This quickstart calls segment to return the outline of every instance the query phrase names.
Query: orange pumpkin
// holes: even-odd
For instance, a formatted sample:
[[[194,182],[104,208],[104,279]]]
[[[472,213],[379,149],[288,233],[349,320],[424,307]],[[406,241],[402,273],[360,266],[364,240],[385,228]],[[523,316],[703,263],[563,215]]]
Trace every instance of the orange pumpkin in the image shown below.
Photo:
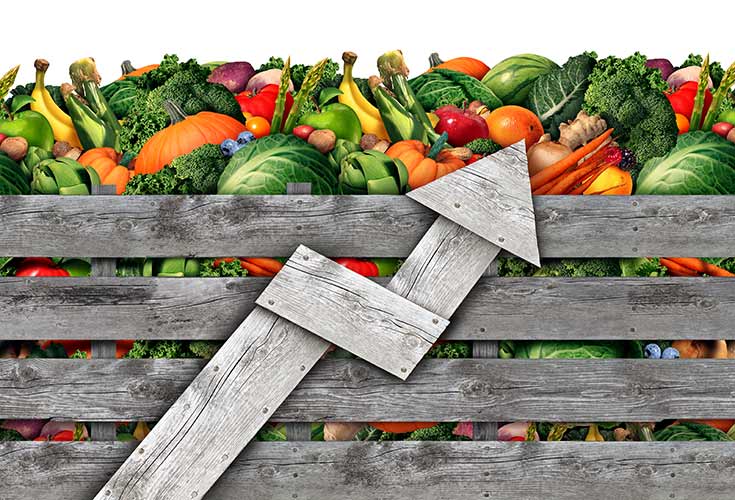
[[[246,129],[244,124],[227,115],[205,111],[192,116],[186,116],[179,106],[169,100],[163,104],[171,117],[172,124],[154,135],[145,143],[136,160],[135,167],[135,174],[148,174],[157,172],[170,163],[174,158],[184,155],[205,144],[219,144],[226,139],[236,139],[238,135]]]
[[[440,138],[431,148],[417,140],[405,140],[394,143],[385,153],[392,158],[401,160],[405,165],[409,174],[408,184],[413,190],[465,166],[465,162],[459,157],[456,149],[441,149],[447,140]]]
[[[140,76],[155,69],[159,67],[159,64],[155,64],[147,65],[136,70],[128,59],[121,64],[122,72],[122,76],[117,80],[122,80],[128,77],[133,77]]]
[[[90,167],[96,171],[100,178],[101,184],[106,185],[115,185],[117,195],[122,194],[131,176],[131,172],[126,164],[121,164],[122,156],[112,148],[106,147],[90,149],[82,154],[78,160],[82,165]]]
[[[633,185],[632,177],[630,173],[615,166],[610,166],[604,170],[584,192],[585,195],[632,195]]]
[[[436,68],[452,70],[466,74],[480,80],[485,76],[490,69],[486,64],[476,58],[468,57],[459,57],[451,59],[447,61],[442,61],[439,57],[437,53],[432,53],[429,60],[431,66],[429,72]]]

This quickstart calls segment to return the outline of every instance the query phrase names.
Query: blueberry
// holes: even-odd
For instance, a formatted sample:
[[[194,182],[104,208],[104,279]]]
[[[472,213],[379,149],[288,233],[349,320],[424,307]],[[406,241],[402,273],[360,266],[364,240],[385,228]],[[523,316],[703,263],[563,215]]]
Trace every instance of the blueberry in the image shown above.
[[[652,343],[645,346],[644,350],[644,354],[645,358],[650,359],[660,359],[662,356],[661,350],[659,344]]]
[[[232,156],[239,148],[238,143],[231,139],[226,139],[221,143],[220,148],[222,153],[226,156]]]
[[[661,359],[676,359],[680,357],[680,355],[679,351],[675,348],[671,347],[667,347],[663,352],[661,356]]]
[[[243,146],[255,140],[255,138],[254,134],[248,131],[244,131],[239,134],[237,138],[237,143],[241,146]]]

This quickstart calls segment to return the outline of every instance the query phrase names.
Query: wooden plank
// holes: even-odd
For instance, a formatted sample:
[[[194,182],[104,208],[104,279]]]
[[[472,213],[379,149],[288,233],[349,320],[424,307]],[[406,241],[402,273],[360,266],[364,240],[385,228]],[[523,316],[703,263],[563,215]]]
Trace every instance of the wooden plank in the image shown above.
[[[4,215],[0,229],[0,255],[86,255],[92,257],[144,257],[248,255],[257,256],[289,256],[300,243],[330,257],[406,257],[438,216],[406,196],[246,196],[60,197],[35,196],[0,196],[0,212]],[[539,247],[542,258],[556,257],[729,256],[735,246],[735,197],[729,196],[536,196],[534,200]]]
[[[261,308],[256,308],[241,325],[167,412],[144,440],[95,498],[99,499],[156,500],[175,498],[201,498],[221,475],[304,376],[327,350],[327,342]]]
[[[417,189],[410,191],[407,196],[447,218],[515,255],[540,266],[540,261],[525,145],[525,141],[521,140],[515,144]]]
[[[710,339],[735,338],[735,281],[728,278],[494,278],[483,277],[457,310],[442,338],[457,340],[543,339]],[[50,330],[57,339],[201,339],[226,340],[247,314],[253,310],[255,300],[269,282],[261,278],[237,278],[209,279],[101,278],[62,280],[47,278],[0,278],[0,340],[48,338]],[[445,300],[453,299],[453,288],[445,288]],[[421,289],[417,287],[412,294],[413,301],[419,300]],[[594,303],[594,321],[590,320],[590,305]],[[448,287],[451,274],[446,272],[444,286]],[[378,279],[378,283],[388,286],[388,279]],[[464,240],[459,248],[467,248]]]
[[[472,357],[482,359],[492,359],[498,357],[499,343],[496,341],[474,341],[472,344]],[[473,440],[480,441],[497,440],[498,422],[473,422]],[[498,270],[498,263],[496,259],[488,268],[485,272],[483,276],[497,276]]]
[[[431,348],[450,322],[434,314],[304,246],[300,246],[264,291],[256,300],[257,304],[368,361],[402,379],[406,379],[416,365]]]
[[[460,360],[425,360],[417,368],[414,375],[404,383],[360,360],[327,360],[320,362],[278,409],[271,412],[273,420],[278,422],[444,421],[472,421],[485,422],[527,420],[579,421],[656,421],[668,418],[735,418],[735,360],[690,360],[668,361],[630,360],[531,360],[464,359]],[[185,389],[205,364],[202,360],[0,360],[0,418],[59,418],[90,421],[158,420]]]
[[[732,478],[735,473],[735,446],[726,442],[593,443],[575,442],[520,443],[516,442],[388,442],[379,444],[361,442],[315,443],[255,443],[246,449],[205,498],[209,500],[287,500],[300,499],[343,500],[350,497],[365,500],[415,500],[431,498],[459,500],[496,499],[537,499],[553,492],[553,499],[566,500],[592,498],[596,500],[656,500],[689,499],[728,500],[732,499]],[[88,500],[133,449],[129,443],[0,443],[0,469],[3,473],[3,500]]]

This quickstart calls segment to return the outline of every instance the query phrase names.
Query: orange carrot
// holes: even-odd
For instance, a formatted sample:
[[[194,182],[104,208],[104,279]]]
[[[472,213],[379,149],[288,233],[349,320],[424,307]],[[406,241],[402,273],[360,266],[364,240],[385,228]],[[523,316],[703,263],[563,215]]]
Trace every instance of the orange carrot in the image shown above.
[[[531,190],[535,190],[563,173],[569,168],[577,164],[577,162],[591,152],[596,150],[606,139],[612,135],[614,129],[609,129],[602,134],[585,145],[574,151],[561,160],[542,170],[531,177]]]
[[[706,274],[711,276],[724,277],[734,277],[734,274],[720,267],[697,258],[681,258],[669,257],[667,259],[701,274]]]
[[[595,174],[597,170],[606,166],[601,167],[596,165],[589,165],[591,166],[582,167],[562,177],[560,181],[545,194],[552,195],[558,195],[566,193],[570,189],[572,188],[581,180],[592,174]]]
[[[575,195],[580,195],[584,193],[584,191],[588,189],[594,182],[607,168],[603,168],[589,177],[579,186],[575,188],[566,194]]]
[[[670,274],[674,276],[698,276],[697,272],[687,267],[681,265],[673,261],[666,258],[661,258],[660,263],[669,270]]]
[[[597,152],[592,154],[578,165],[575,165],[566,170],[533,192],[533,194],[546,194],[555,186],[560,182],[560,180],[569,174],[580,169],[581,168],[593,165],[599,166],[604,161],[605,153]]]

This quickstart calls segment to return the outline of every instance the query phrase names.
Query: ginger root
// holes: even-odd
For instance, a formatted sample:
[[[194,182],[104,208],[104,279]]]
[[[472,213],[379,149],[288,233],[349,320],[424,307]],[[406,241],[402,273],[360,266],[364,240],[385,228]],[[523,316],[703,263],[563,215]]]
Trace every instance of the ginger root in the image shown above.
[[[560,133],[560,138],[558,142],[567,146],[573,150],[595,138],[604,132],[608,128],[605,120],[598,115],[590,116],[582,109],[578,114],[576,118],[568,123],[561,124],[559,127]]]

